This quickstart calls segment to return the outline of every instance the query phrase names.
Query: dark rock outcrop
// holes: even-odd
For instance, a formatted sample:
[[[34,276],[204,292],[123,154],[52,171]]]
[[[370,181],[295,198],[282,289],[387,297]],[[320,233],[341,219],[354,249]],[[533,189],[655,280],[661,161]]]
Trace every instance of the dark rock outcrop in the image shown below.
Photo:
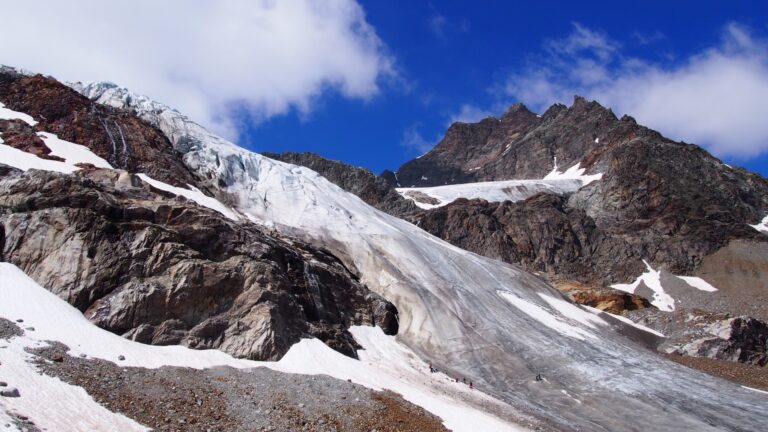
[[[627,316],[641,324],[663,333],[666,337],[658,349],[663,352],[694,357],[704,357],[763,366],[768,365],[768,326],[765,322],[749,316],[734,316],[724,313],[715,313],[697,309],[681,309],[671,313],[651,308],[628,312]]]
[[[304,153],[286,152],[281,154],[269,153],[263,153],[264,156],[285,162],[310,168],[341,188],[356,195],[368,204],[391,215],[400,216],[414,212],[418,209],[413,202],[404,198],[383,178],[377,176],[367,169],[356,167],[337,161],[326,159],[314,153]]]
[[[59,138],[85,146],[115,167],[136,173],[143,173],[167,183],[179,186],[191,184],[203,189],[189,169],[185,166],[167,138],[160,131],[132,113],[98,104],[51,78],[40,75],[31,76],[20,74],[9,68],[1,68],[0,73],[0,101],[10,109],[31,115],[38,123],[33,130],[55,133]],[[4,138],[9,131],[5,128],[0,128]]]
[[[254,359],[278,359],[301,337],[317,337],[338,351],[354,357],[356,344],[346,329],[351,325],[378,324],[390,335],[398,332],[395,306],[370,291],[333,256],[302,243],[264,232],[252,224],[231,221],[218,213],[152,188],[133,175],[117,170],[89,170],[67,175],[32,170],[24,174],[17,172],[0,179],[0,232],[4,232],[3,259],[16,265],[41,284],[76,307],[98,326],[144,343],[161,344],[180,344],[195,348],[217,348],[236,356]]]

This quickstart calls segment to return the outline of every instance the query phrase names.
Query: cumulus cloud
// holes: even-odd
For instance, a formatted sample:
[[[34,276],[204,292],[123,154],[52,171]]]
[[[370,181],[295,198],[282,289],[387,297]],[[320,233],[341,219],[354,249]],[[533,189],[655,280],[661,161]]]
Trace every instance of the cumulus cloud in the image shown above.
[[[314,100],[330,88],[348,98],[369,99],[379,92],[382,79],[395,76],[392,58],[366,18],[363,9],[355,0],[162,0],[101,1],[97,0],[29,0],[3,4],[3,23],[0,27],[0,63],[49,74],[67,81],[109,80],[164,102],[217,131],[232,137],[236,132],[235,108],[243,108],[258,121],[296,109],[303,113],[310,112]]]
[[[703,145],[718,156],[746,159],[768,151],[768,64],[768,42],[753,35],[748,29],[737,24],[730,24],[724,30],[720,43],[674,64],[659,64],[625,55],[621,46],[604,34],[575,24],[570,37],[545,43],[545,55],[535,59],[521,72],[510,76],[504,85],[505,94],[513,99],[522,101],[541,111],[554,102],[569,103],[575,93],[594,99],[614,109],[616,113],[633,115],[642,123],[659,130],[670,137]]]

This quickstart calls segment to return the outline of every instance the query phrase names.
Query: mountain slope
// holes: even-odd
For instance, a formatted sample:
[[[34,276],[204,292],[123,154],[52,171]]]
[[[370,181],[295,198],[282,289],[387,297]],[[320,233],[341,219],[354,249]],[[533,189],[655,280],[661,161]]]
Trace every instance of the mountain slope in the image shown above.
[[[547,194],[512,203],[497,199],[485,201],[457,201],[440,208],[409,215],[408,219],[441,238],[466,249],[556,277],[604,286],[632,281],[645,270],[644,259],[656,267],[675,274],[716,277],[718,287],[731,293],[738,305],[725,305],[717,310],[739,314],[745,311],[767,317],[762,308],[743,307],[751,296],[768,301],[768,279],[751,275],[768,261],[763,245],[768,237],[759,231],[760,222],[768,212],[768,179],[725,164],[695,145],[672,141],[626,117],[619,119],[598,104],[577,97],[571,108],[556,104],[539,118],[517,104],[498,120],[490,118],[476,124],[454,124],[433,151],[404,165],[396,174],[399,180],[416,178],[415,167],[429,162],[439,170],[459,170],[464,181],[544,178],[555,158],[558,166],[578,168],[601,178],[572,193]],[[725,256],[739,256],[743,271],[729,273],[723,266]],[[746,247],[758,252],[749,257],[738,252]],[[480,182],[445,187],[470,189]],[[739,294],[743,286],[755,286],[745,294]],[[693,307],[709,301],[688,303]],[[468,168],[481,159],[484,164]]]
[[[659,430],[702,429],[759,430],[764,421],[762,397],[729,383],[720,381],[667,362],[608,329],[624,329],[624,325],[571,305],[543,281],[513,267],[469,253],[434,238],[410,224],[379,212],[310,170],[270,160],[237,147],[213,135],[172,110],[108,84],[74,87],[93,99],[114,106],[131,108],[164,132],[178,150],[184,153],[184,163],[211,187],[216,186],[247,218],[328,248],[361,274],[361,280],[397,306],[400,313],[400,341],[453,375],[466,377],[526,414],[538,416],[562,430],[632,430],[638,428]],[[539,371],[547,377],[542,383],[532,380]]]

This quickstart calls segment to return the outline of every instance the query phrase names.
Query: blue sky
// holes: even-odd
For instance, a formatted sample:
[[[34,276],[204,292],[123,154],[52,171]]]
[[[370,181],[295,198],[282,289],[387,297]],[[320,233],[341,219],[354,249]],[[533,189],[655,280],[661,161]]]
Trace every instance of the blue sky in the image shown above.
[[[768,5],[758,2],[703,2],[591,2],[589,7],[582,2],[443,1],[442,2],[390,1],[363,1],[367,18],[394,57],[402,80],[385,83],[381,94],[367,101],[351,100],[331,94],[322,97],[309,115],[293,113],[258,124],[250,124],[241,141],[255,150],[284,151],[310,151],[371,169],[377,173],[386,168],[394,169],[425,150],[421,145],[436,143],[452,119],[461,114],[462,106],[480,107],[479,111],[498,114],[515,99],[498,88],[510,75],[526,68],[533,58],[541,55],[549,41],[565,38],[573,32],[575,23],[605,35],[618,43],[626,54],[672,67],[720,43],[724,29],[730,23],[736,22],[764,36],[768,27]],[[727,157],[731,161],[768,175],[768,156],[758,157]]]
[[[433,146],[453,120],[476,121],[484,116],[501,114],[510,104],[521,101],[539,113],[553,102],[571,103],[574,93],[597,100],[620,114],[627,114],[672,138],[700,144],[728,162],[768,175],[768,6],[765,1],[525,2],[518,1],[318,0],[253,1],[249,0],[113,0],[39,0],[4,4],[0,39],[14,43],[0,44],[0,63],[52,75],[64,81],[111,81],[176,108],[219,134],[256,151],[310,151],[376,171],[396,168]]]

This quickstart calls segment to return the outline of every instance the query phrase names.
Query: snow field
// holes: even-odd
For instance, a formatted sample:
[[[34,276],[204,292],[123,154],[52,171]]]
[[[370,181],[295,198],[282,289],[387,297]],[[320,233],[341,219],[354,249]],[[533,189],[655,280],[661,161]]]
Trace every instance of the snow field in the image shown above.
[[[419,208],[428,209],[440,207],[448,204],[459,198],[474,199],[483,199],[490,202],[517,201],[523,200],[538,193],[547,192],[558,194],[572,193],[584,185],[581,179],[575,178],[560,178],[562,179],[528,180],[517,180],[471,183],[431,187],[411,188],[396,188],[397,192],[406,199],[411,199]],[[431,204],[418,201],[411,196],[412,193],[421,193],[438,200],[439,204]]]

